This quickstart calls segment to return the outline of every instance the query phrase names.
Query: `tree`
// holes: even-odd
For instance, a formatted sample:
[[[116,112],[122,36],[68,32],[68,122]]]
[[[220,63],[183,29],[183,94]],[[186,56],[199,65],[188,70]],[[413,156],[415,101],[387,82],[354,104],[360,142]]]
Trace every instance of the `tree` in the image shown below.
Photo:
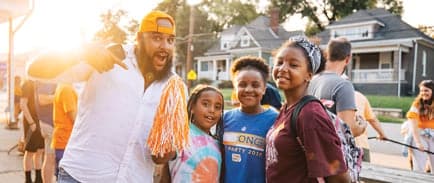
[[[122,20],[128,19],[127,12],[124,10],[107,10],[106,12],[101,14],[100,17],[101,21],[103,25],[102,29],[97,32],[94,37],[95,40],[98,41],[105,43],[118,43],[123,44],[127,40],[127,36],[130,35],[134,35],[134,34],[138,29],[139,24],[137,20],[130,18],[128,23],[129,24],[125,26],[125,29],[129,31],[127,33],[123,28],[122,29],[120,24]]]
[[[235,24],[243,25],[255,19],[260,14],[256,11],[257,1],[242,1],[244,2],[228,0],[205,0],[194,7],[194,15],[195,19],[194,34],[192,38],[194,47],[193,56],[201,55],[209,49],[214,44],[217,39],[218,33],[222,31],[223,29]],[[187,37],[189,33],[189,28],[190,6],[188,5],[186,0],[164,0],[154,9],[166,12],[172,16],[176,20],[177,46],[177,53],[179,60],[185,60],[187,47]]]
[[[434,39],[434,26],[420,25],[418,25],[418,29],[422,32],[424,33],[428,36]]]
[[[304,0],[271,0],[271,7],[281,7],[279,16],[281,23],[285,20],[290,16],[299,12],[303,17],[307,17],[315,24],[314,29],[315,27],[320,31],[324,30],[325,26],[350,14],[357,10],[374,8],[378,5],[383,6],[390,12],[399,15],[401,15],[403,11],[403,7],[402,0],[334,0],[324,0],[320,1]]]
[[[244,25],[257,18],[260,14],[257,12],[258,2],[254,0],[239,1],[225,0],[207,0],[203,3],[205,12],[207,8],[210,14],[210,18],[215,19],[214,31],[219,32],[228,27],[232,25]]]

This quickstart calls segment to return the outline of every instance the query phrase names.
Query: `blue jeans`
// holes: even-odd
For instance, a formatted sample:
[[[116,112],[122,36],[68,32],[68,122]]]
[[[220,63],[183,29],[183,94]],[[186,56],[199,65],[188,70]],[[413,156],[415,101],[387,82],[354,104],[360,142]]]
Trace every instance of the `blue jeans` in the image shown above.
[[[61,183],[81,183],[75,179],[67,173],[64,169],[60,167],[59,170],[58,177],[58,181],[56,182]]]
[[[60,149],[55,149],[55,162],[56,160],[55,169],[55,175],[57,179],[59,175],[59,164],[61,159],[63,158],[64,150]]]

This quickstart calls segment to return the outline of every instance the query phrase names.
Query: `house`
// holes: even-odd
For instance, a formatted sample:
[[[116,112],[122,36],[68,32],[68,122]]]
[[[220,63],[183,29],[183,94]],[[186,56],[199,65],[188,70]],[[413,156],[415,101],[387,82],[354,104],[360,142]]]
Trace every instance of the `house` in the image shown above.
[[[297,35],[304,35],[302,31],[297,31],[287,32],[282,26],[278,24],[278,20],[277,11],[271,14],[272,19],[266,16],[260,16],[245,26],[235,25],[221,32],[219,40],[208,50],[201,56],[194,57],[195,62],[194,67],[197,73],[198,79],[206,78],[213,80],[230,80],[230,67],[233,61],[237,58],[248,55],[261,57],[268,62],[271,67],[272,63],[272,51],[280,47],[284,41],[288,40],[289,37]]]
[[[426,79],[434,79],[434,40],[420,31],[401,20],[400,16],[394,15],[382,8],[377,8],[368,10],[360,10],[346,17],[327,26],[325,31],[321,32],[317,35],[321,40],[320,47],[325,48],[330,39],[336,37],[343,36],[350,40],[352,45],[352,61],[347,68],[347,74],[354,84],[355,88],[366,94],[387,95],[401,96],[417,94],[420,81]]]

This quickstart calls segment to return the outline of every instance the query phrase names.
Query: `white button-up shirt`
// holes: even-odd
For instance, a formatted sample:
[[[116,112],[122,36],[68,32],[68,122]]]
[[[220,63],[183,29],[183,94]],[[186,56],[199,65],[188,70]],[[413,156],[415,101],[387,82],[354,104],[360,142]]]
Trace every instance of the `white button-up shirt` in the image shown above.
[[[63,158],[59,165],[75,179],[81,182],[152,182],[153,172],[153,164],[149,150],[146,144],[147,138],[153,123],[155,113],[160,101],[160,96],[167,82],[167,79],[163,81],[154,81],[144,93],[144,80],[141,73],[138,68],[132,47],[126,49],[126,53],[127,57],[124,61],[127,65],[129,69],[125,70],[116,65],[115,68],[108,72],[100,74],[95,72],[91,75],[79,100],[78,113],[71,136],[66,148]]]

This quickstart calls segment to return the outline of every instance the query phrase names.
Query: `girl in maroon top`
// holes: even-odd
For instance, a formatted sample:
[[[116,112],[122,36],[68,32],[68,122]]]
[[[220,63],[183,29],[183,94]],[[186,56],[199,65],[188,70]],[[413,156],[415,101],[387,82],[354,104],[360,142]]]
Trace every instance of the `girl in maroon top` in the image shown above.
[[[296,135],[301,138],[301,142],[305,148],[305,152],[300,146],[290,128],[290,117],[295,105],[298,103],[303,96],[307,95],[307,87],[314,74],[323,70],[325,62],[318,47],[314,45],[304,38],[300,37],[292,38],[279,49],[274,62],[273,77],[279,89],[283,90],[286,99],[286,103],[282,108],[279,115],[274,124],[267,134],[266,143],[266,182],[350,182],[340,145],[340,141],[336,133],[333,125],[327,113],[319,103],[315,102],[311,102],[305,105],[300,112],[296,122]]]

